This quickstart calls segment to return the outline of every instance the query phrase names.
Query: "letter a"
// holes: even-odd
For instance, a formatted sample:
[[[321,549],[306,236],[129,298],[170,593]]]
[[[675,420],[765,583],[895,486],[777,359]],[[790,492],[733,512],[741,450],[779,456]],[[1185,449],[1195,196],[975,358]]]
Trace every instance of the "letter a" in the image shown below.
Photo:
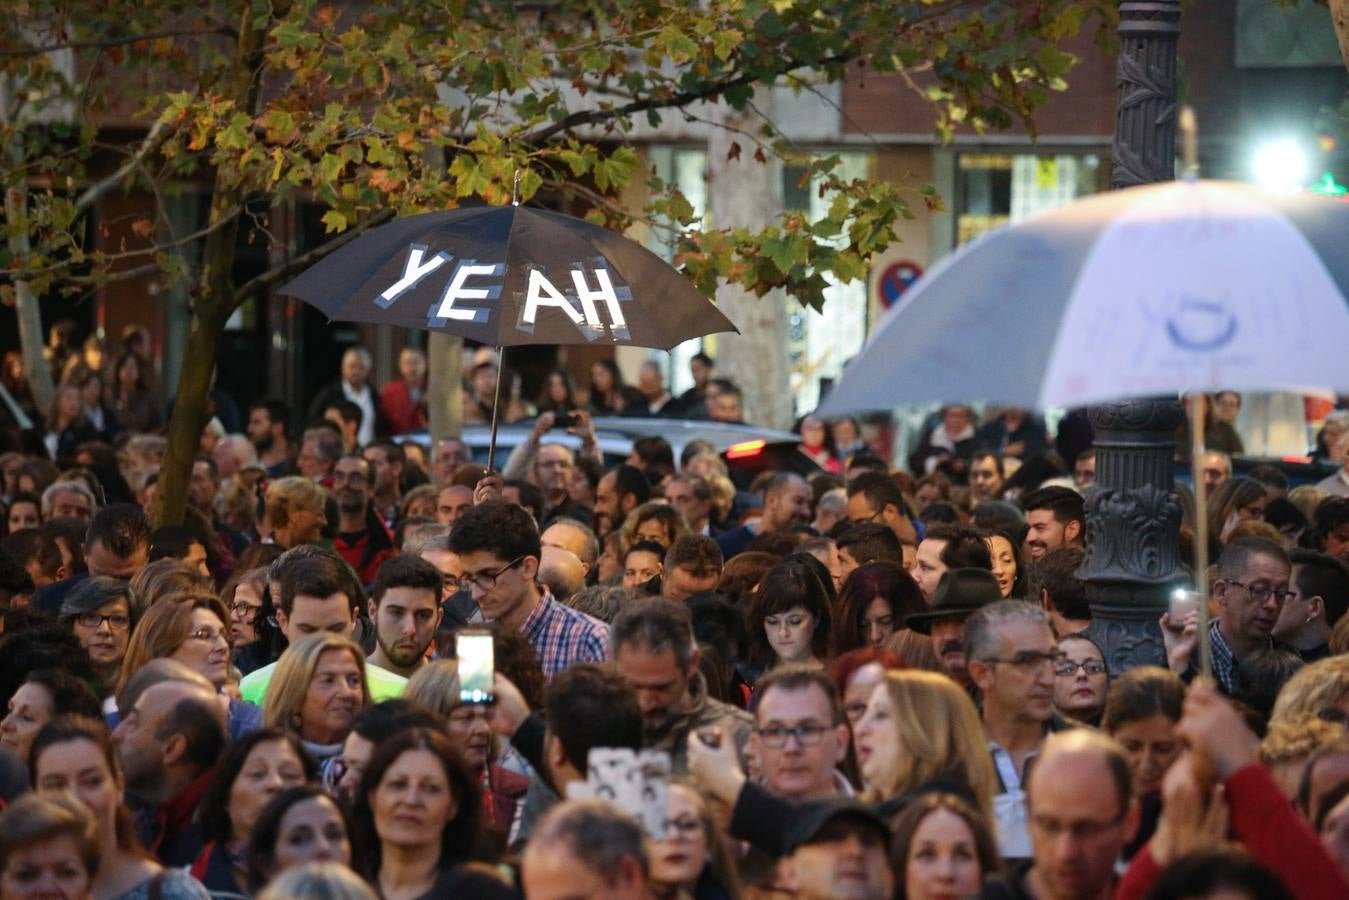
[[[562,310],[575,325],[580,326],[584,320],[582,316],[553,285],[540,270],[531,268],[527,288],[526,304],[520,320],[524,325],[533,326],[536,320],[539,307],[551,306]]]

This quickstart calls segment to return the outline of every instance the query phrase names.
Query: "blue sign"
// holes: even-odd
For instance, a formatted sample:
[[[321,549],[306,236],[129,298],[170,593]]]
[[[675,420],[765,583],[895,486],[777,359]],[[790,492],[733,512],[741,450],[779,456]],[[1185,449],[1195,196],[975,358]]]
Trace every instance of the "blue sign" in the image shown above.
[[[893,306],[904,294],[908,289],[923,273],[923,268],[914,262],[906,260],[894,263],[886,267],[881,276],[879,287],[881,304],[887,309]]]

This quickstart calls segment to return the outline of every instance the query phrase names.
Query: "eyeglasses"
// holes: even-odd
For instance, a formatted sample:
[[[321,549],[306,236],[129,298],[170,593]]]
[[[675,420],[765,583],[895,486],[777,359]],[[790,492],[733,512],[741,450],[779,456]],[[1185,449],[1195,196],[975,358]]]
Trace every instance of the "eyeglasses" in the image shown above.
[[[443,593],[446,597],[459,592],[462,586],[460,578],[454,575],[446,574],[443,577]]]
[[[332,478],[334,484],[349,483],[354,483],[358,484],[368,482],[366,477],[362,472],[357,471],[348,473],[334,472]]]
[[[1233,580],[1227,580],[1227,583],[1243,588],[1247,591],[1252,600],[1261,605],[1271,596],[1275,596],[1278,603],[1283,604],[1295,596],[1295,592],[1287,590],[1280,591],[1261,585],[1250,585]]]
[[[1066,834],[1079,841],[1088,840],[1101,835],[1120,824],[1124,818],[1124,812],[1109,821],[1080,820],[1073,822],[1063,822],[1047,817],[1031,815],[1030,825],[1049,839],[1056,839]]]
[[[261,607],[248,604],[244,602],[237,602],[229,607],[229,611],[233,620],[250,625],[256,623],[261,613]]]
[[[196,640],[204,643],[213,644],[219,641],[223,641],[227,642],[226,632],[207,627],[201,627],[190,632],[187,636],[188,639]]]
[[[830,730],[828,726],[816,723],[806,722],[793,727],[777,726],[771,726],[755,729],[764,745],[770,748],[777,749],[784,747],[790,737],[795,737],[801,746],[806,747],[817,745],[821,740],[826,732]]]
[[[989,657],[980,660],[987,663],[998,663],[1005,664],[1028,670],[1038,670],[1047,665],[1054,666],[1057,672],[1057,667],[1064,658],[1062,653],[1056,652],[1021,651],[1008,658]]]
[[[130,627],[131,621],[129,615],[119,613],[108,615],[102,615],[95,612],[88,612],[77,615],[75,621],[82,627],[90,629],[98,629],[105,621],[113,631],[125,631]]]
[[[477,573],[465,573],[459,577],[459,586],[479,590],[485,593],[490,591],[495,587],[499,577],[522,562],[527,557],[521,556],[495,570]]]
[[[1080,667],[1088,676],[1097,676],[1107,672],[1107,667],[1103,661],[1092,659],[1080,661],[1076,661],[1065,657],[1055,663],[1055,673],[1059,676],[1073,676]]]

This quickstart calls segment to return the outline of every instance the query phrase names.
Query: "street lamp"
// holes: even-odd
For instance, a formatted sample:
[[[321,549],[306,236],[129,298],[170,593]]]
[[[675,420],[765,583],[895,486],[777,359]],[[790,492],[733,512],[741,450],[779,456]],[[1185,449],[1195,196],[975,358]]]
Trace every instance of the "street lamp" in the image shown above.
[[[1252,157],[1250,175],[1256,183],[1271,190],[1290,192],[1302,187],[1306,183],[1310,169],[1308,155],[1304,147],[1293,138],[1286,137],[1265,142],[1258,147]]]
[[[1096,432],[1097,478],[1087,495],[1087,555],[1077,574],[1086,581],[1093,622],[1087,633],[1100,645],[1112,676],[1138,665],[1167,665],[1164,644],[1158,621],[1182,575],[1178,555],[1180,507],[1172,488],[1176,431],[1184,415],[1176,398],[1151,398],[1091,406],[1088,413]],[[1180,32],[1181,0],[1120,2],[1117,117],[1112,153],[1112,181],[1115,189],[1170,180],[1175,177],[1177,86],[1177,49]]]

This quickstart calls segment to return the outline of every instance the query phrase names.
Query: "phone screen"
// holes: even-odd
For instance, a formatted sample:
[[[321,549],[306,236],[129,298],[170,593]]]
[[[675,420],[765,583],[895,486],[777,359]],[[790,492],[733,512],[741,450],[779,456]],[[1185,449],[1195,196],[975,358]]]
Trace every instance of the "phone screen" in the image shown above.
[[[479,705],[493,703],[495,699],[492,691],[494,675],[494,656],[493,637],[489,631],[461,631],[456,637],[456,652],[460,685],[460,703]]]

